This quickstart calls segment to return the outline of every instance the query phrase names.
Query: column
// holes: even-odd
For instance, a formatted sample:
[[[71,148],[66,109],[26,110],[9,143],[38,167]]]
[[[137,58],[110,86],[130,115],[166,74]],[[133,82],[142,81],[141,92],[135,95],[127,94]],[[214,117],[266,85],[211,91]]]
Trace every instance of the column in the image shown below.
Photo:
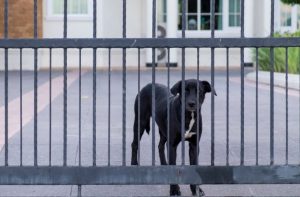
[[[146,13],[147,11],[146,15],[147,17],[146,26],[146,37],[148,38],[152,38],[152,8],[153,8],[152,4],[152,0],[146,0]],[[149,50],[149,47],[146,51],[146,66],[148,67],[152,67],[152,49],[150,48]]]
[[[177,34],[178,14],[178,1],[176,0],[167,0],[167,38],[177,38]],[[177,49],[170,49],[170,66],[175,67],[177,67]]]
[[[253,19],[255,12],[253,8],[254,8],[253,0],[245,0],[245,25],[245,37],[253,37],[254,32],[253,31]],[[252,56],[251,49],[247,48],[246,47],[244,56],[245,58],[245,66],[253,66]]]

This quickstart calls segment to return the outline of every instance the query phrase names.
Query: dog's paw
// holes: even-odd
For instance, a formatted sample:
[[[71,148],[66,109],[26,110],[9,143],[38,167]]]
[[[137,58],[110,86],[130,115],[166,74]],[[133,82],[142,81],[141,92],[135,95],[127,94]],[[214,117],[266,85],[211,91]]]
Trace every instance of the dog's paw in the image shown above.
[[[196,192],[197,190],[197,192],[196,196],[203,197],[205,196],[205,194],[203,190],[198,186]]]
[[[181,194],[180,190],[175,190],[177,191],[170,191],[170,196],[181,196]]]
[[[170,192],[170,196],[181,196],[181,194],[180,189],[178,185],[171,185]]]
[[[194,185],[192,185],[190,186],[191,190],[193,196],[197,196],[201,197],[205,196],[205,194],[203,190],[197,185],[198,186]]]

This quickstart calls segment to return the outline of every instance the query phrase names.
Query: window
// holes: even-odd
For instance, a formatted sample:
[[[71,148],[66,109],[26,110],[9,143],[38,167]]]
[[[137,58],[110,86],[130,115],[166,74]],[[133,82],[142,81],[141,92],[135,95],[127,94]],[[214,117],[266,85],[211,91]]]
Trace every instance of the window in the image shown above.
[[[277,9],[277,27],[280,32],[294,32],[298,30],[300,25],[300,9],[299,5],[290,5],[282,3],[280,0],[277,0],[278,5],[279,5]]]
[[[211,4],[211,0],[187,0],[187,6],[186,15],[187,19],[186,24],[186,30],[210,30],[210,22],[211,14],[210,16]],[[230,27],[240,27],[240,0],[215,0],[215,30],[224,30]],[[182,28],[182,2],[183,1],[179,0],[179,4],[178,8],[179,10],[178,29],[181,30]]]
[[[239,27],[240,25],[240,0],[229,0],[229,26],[232,27]]]
[[[68,16],[73,17],[91,17],[91,4],[92,4],[91,0],[67,0],[67,8]],[[48,15],[51,16],[58,17],[62,17],[64,12],[64,1],[62,0],[48,0]]]
[[[281,3],[280,8],[280,26],[283,27],[291,27],[292,25],[292,6],[290,5],[285,4]]]

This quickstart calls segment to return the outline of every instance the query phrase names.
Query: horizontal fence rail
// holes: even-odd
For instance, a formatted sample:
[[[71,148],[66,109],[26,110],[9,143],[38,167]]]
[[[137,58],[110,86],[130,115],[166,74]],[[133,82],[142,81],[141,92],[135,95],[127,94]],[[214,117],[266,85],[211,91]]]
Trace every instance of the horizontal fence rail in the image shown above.
[[[277,166],[272,166],[187,166],[157,166],[125,167],[121,166],[117,167],[74,167],[76,166],[60,167],[55,166],[49,167],[0,167],[0,184],[3,185],[123,185],[172,184],[220,184],[263,184],[267,183],[272,184],[300,184],[300,170],[299,166]]]
[[[0,39],[0,48],[238,48],[245,47],[243,48],[270,47],[300,47],[300,38],[296,37],[288,37],[286,38],[209,38],[211,39],[203,38],[110,38],[104,38],[106,39],[98,38],[92,38],[74,39],[70,38],[62,39]]]

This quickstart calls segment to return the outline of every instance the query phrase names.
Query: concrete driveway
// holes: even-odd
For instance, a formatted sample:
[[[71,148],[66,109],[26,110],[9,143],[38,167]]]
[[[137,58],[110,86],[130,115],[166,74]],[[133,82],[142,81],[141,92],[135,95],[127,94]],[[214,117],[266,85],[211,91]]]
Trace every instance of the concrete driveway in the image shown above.
[[[63,165],[63,80],[61,71],[52,72],[52,101],[49,100],[49,73],[41,70],[38,75],[38,165],[49,165],[49,106],[52,105],[52,136],[51,165]],[[208,196],[251,196],[255,195],[264,196],[300,196],[300,185],[204,185],[203,188]],[[112,71],[111,79],[111,165],[122,165],[122,71]],[[97,71],[97,159],[97,165],[107,165],[108,151],[108,71]],[[240,159],[240,75],[239,70],[230,70],[229,101],[229,165],[239,165]],[[226,72],[218,69],[215,74],[215,89],[218,95],[215,99],[215,165],[226,165]],[[19,72],[9,72],[9,165],[20,165],[20,115]],[[68,75],[68,165],[78,165],[78,106],[79,96],[78,87],[79,77],[77,71],[70,71]],[[33,72],[23,72],[23,123],[22,127],[23,141],[23,165],[33,165]],[[92,72],[86,71],[82,75],[82,166],[92,166]],[[83,186],[82,195],[87,196],[168,196],[169,186]],[[260,165],[269,165],[270,102],[269,85],[259,84],[259,151],[258,160]],[[255,165],[255,157],[255,83],[245,80],[245,165]],[[285,164],[285,141],[286,137],[285,124],[285,89],[275,87],[275,164]],[[70,196],[77,195],[77,186],[0,186],[0,196]],[[299,140],[299,91],[289,90],[289,164],[300,164]],[[133,117],[133,105],[138,87],[136,71],[127,71],[126,109],[126,163],[130,165]],[[210,165],[211,107],[211,97],[209,93],[206,98],[202,111],[203,117],[203,134],[200,144],[200,165]],[[145,135],[141,143],[142,147],[141,165],[151,165],[151,137]],[[0,102],[0,146],[3,146],[4,132],[4,97],[2,96]],[[167,72],[163,69],[158,69],[156,75],[156,82],[167,84]],[[151,70],[144,70],[141,74],[141,86],[151,82]],[[180,79],[182,73],[178,70],[171,70],[171,86]],[[210,71],[200,70],[200,80],[210,80]],[[186,71],[186,78],[196,78],[196,71]],[[182,193],[186,196],[190,195],[189,186],[182,186]],[[0,165],[4,165],[4,152],[3,147],[0,154]],[[4,80],[0,80],[0,90],[4,90]],[[159,158],[156,150],[156,164],[159,165]],[[0,72],[0,79],[4,79],[4,73]],[[156,135],[156,147],[158,143],[158,135]],[[250,72],[251,68],[245,71]],[[186,152],[186,162],[188,153]],[[4,91],[0,94],[4,95]]]

